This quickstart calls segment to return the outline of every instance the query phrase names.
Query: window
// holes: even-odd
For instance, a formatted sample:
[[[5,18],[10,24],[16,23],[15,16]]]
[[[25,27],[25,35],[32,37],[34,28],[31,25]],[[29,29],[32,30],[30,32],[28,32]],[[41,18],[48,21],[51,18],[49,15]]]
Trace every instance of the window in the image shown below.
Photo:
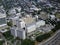
[[[5,24],[6,24],[6,19],[4,18],[0,18],[0,25]]]

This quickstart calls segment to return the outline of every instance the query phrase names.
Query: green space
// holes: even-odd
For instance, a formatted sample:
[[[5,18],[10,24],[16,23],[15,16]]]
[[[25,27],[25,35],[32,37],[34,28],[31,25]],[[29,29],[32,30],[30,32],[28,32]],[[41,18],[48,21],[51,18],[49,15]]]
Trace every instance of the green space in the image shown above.
[[[4,37],[8,40],[15,38],[12,36],[10,31],[6,31],[8,32],[3,33]]]
[[[0,45],[3,45],[3,42],[5,41],[0,41]]]
[[[40,35],[37,37],[36,38],[37,43],[38,42],[42,42],[42,41],[47,39],[53,35],[56,31],[60,29],[60,21],[58,21],[55,27],[56,28],[53,28],[50,32]]]
[[[11,40],[12,44],[13,43],[17,40],[21,40],[21,39],[17,37]]]
[[[12,25],[12,21],[8,22],[7,21],[7,25],[12,27],[13,23]]]
[[[44,40],[45,39],[49,38],[51,36],[50,33],[46,33],[42,35],[41,35],[36,38],[37,41],[40,42]]]
[[[47,39],[53,35],[51,34],[53,34],[58,30],[60,29],[60,21],[58,21],[55,27],[56,28],[54,28],[49,32],[44,34],[43,35],[41,31],[41,34],[39,31],[35,32],[35,34],[37,37],[36,36],[36,41],[41,42]],[[9,40],[12,39],[12,43],[16,40],[11,38],[13,38],[13,37],[10,32],[9,30],[8,32],[6,32],[2,35],[6,36],[4,37]],[[29,44],[34,45],[34,41],[33,41],[29,39],[26,39],[22,41],[21,45],[31,45]],[[39,35],[40,34],[42,35]],[[38,35],[40,36],[37,36]]]
[[[55,32],[60,29],[60,21],[58,21],[55,27],[55,28],[52,29],[53,32]]]
[[[33,41],[29,39],[26,39],[22,41],[21,45],[34,45],[34,41]]]

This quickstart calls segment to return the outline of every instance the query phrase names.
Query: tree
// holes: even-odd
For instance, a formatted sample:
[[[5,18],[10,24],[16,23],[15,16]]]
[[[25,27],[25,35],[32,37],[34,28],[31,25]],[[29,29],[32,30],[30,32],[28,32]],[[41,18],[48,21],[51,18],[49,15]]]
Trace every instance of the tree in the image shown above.
[[[0,4],[2,1],[3,0],[0,0]]]
[[[56,24],[55,28],[52,29],[53,32],[55,32],[60,29],[60,22],[59,20]]]
[[[34,41],[33,41],[29,39],[26,39],[22,41],[21,45],[34,45]]]
[[[10,31],[6,31],[8,32],[3,33],[3,36],[8,40],[13,39],[13,36],[12,36]]]
[[[44,33],[46,34],[41,35],[37,37],[36,36],[36,41],[40,42],[44,40],[45,39],[49,38],[51,35],[50,33]]]
[[[4,41],[3,39],[1,42],[0,40],[0,45],[3,45]]]
[[[12,25],[12,21],[8,22],[7,21],[7,25],[12,27],[13,23]]]

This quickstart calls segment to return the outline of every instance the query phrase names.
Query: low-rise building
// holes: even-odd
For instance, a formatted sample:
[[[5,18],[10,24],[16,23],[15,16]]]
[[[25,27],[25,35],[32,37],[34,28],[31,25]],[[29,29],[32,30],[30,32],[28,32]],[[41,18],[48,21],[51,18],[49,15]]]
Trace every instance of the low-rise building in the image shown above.
[[[6,18],[6,14],[4,9],[0,7],[0,30],[6,28],[7,27]]]
[[[39,28],[40,26],[44,26],[45,25],[45,21],[41,20],[40,20],[36,22],[36,27]]]
[[[21,7],[13,7],[15,8],[11,8],[8,12],[9,15],[15,15],[16,13],[20,13],[21,9]],[[13,12],[13,13],[12,14],[12,12]]]

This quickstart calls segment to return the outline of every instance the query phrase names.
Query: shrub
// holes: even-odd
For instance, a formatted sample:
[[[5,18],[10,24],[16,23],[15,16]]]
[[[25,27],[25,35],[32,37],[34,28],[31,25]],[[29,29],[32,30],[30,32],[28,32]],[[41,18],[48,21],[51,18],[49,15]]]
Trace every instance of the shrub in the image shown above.
[[[53,32],[55,32],[60,29],[60,21],[58,21],[55,27],[55,28],[52,29]]]
[[[29,39],[26,39],[22,41],[21,45],[34,45],[34,41],[33,41]]]
[[[8,32],[3,33],[4,37],[8,40],[13,38],[13,36],[12,36],[10,31],[6,31]]]
[[[3,45],[4,41],[0,41],[0,45]]]
[[[40,42],[44,40],[45,39],[49,38],[51,35],[50,33],[46,33],[42,35],[41,35],[36,38],[37,41]]]
[[[8,27],[9,26],[12,26],[12,22],[7,22]]]

